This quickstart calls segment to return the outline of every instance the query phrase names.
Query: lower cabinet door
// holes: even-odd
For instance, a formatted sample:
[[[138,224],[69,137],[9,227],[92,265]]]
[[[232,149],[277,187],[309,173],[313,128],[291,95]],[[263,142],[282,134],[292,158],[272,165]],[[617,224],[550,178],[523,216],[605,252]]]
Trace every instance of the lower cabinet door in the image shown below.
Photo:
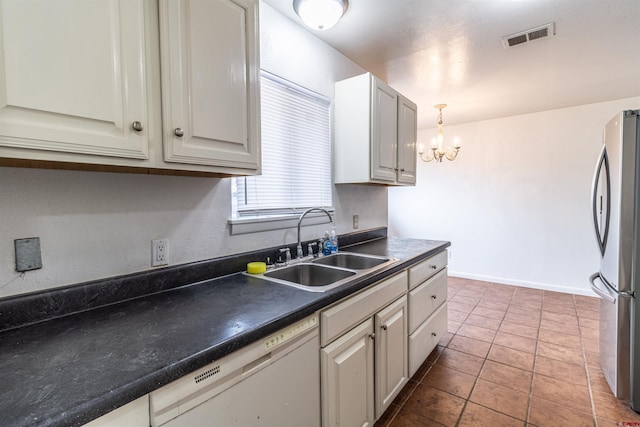
[[[440,339],[447,331],[447,305],[446,301],[440,308],[420,326],[417,329],[414,333],[409,336],[409,377],[413,376],[418,369],[437,345]]]
[[[360,426],[365,427],[374,425],[374,365],[374,348],[373,319],[369,318],[321,350],[322,394],[322,427],[350,426]]]
[[[408,381],[407,335],[407,297],[403,296],[375,315],[376,348],[375,353],[376,357],[375,364],[376,368],[375,375],[376,404],[375,409],[377,419],[381,416]]]

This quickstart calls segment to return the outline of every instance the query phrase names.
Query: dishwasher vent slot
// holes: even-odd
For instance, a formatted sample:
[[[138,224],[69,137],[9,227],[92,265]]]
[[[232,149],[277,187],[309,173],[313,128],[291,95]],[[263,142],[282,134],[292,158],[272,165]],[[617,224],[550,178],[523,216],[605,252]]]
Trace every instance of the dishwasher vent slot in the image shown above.
[[[220,365],[218,365],[194,377],[195,383],[199,383],[208,379],[220,373]]]

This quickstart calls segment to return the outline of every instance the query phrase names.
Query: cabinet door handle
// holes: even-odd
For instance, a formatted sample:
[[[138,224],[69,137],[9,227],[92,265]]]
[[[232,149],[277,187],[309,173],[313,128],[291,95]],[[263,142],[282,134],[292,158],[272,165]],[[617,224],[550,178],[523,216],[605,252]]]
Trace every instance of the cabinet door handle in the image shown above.
[[[132,127],[135,131],[139,132],[144,130],[144,126],[143,126],[142,122],[138,121],[134,121],[133,123],[132,121]]]
[[[433,331],[431,335],[434,337],[435,337],[438,335],[434,332]]]
[[[438,269],[437,268],[437,265],[430,265],[430,268],[434,270]]]
[[[369,338],[373,340],[375,339],[375,333],[371,333],[370,335],[369,333]]]
[[[175,136],[180,137],[182,137],[184,134],[184,130],[181,128],[176,128],[174,131]]]
[[[384,324],[381,326],[382,330],[386,331],[388,328],[389,327],[385,324]]]
[[[401,167],[400,172],[405,172],[405,170],[406,169],[402,168]]]
[[[437,299],[437,295],[433,295],[430,297],[434,300]]]

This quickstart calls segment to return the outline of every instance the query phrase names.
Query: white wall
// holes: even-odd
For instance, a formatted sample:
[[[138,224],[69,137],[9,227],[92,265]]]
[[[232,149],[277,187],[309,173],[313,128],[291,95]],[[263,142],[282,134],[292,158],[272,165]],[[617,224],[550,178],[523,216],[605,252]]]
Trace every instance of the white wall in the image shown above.
[[[292,242],[296,239],[295,230],[282,230],[246,235],[230,236],[227,223],[231,213],[230,179],[221,179],[7,168],[0,167],[0,297],[143,270],[150,269],[150,240],[158,238],[169,238],[171,264],[178,264]],[[364,72],[361,68],[266,5],[261,2],[262,65],[268,70],[332,98],[334,81]],[[334,194],[338,233],[351,231],[351,214],[359,213],[361,229],[387,225],[387,193],[385,188],[354,186],[340,186]],[[41,237],[43,268],[20,276],[15,271],[13,240],[27,237]],[[319,236],[326,227],[321,225],[304,230],[303,239]]]
[[[418,162],[418,183],[413,188],[393,188],[389,190],[389,235],[448,240],[452,242],[450,265],[450,275],[590,295],[588,276],[599,269],[599,256],[592,226],[590,196],[593,172],[601,144],[603,126],[613,115],[624,109],[640,109],[639,97],[447,127],[445,114],[445,137],[460,136],[463,146],[457,160],[438,164]],[[418,141],[428,148],[436,129],[419,130]]]

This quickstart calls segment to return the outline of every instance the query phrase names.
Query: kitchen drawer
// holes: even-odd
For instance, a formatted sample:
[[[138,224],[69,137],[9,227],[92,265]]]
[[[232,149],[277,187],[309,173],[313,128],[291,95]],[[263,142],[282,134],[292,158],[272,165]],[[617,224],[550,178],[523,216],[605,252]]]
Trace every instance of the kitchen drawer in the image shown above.
[[[443,249],[443,251],[431,257],[417,265],[409,269],[409,289],[411,290],[426,280],[438,271],[447,266],[447,251]]]
[[[437,345],[440,339],[447,332],[447,304],[445,301],[435,313],[412,334],[409,337],[409,377],[412,377],[418,369]]]
[[[321,313],[321,347],[325,346],[338,337],[366,318],[374,314],[385,306],[406,293],[407,287],[407,272],[404,271],[375,285],[356,295],[326,310]]]
[[[435,312],[438,307],[446,301],[447,297],[447,269],[445,268],[425,282],[412,290],[409,294],[409,333],[413,333],[417,327]]]

